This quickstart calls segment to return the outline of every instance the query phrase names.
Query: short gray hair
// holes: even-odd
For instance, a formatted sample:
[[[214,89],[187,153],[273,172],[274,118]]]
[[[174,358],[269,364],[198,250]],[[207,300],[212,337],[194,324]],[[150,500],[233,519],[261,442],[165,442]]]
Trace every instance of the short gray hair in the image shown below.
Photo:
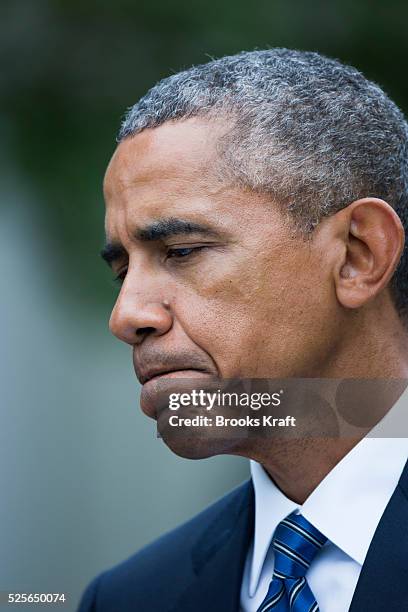
[[[337,212],[359,198],[372,196],[384,199],[392,206],[400,217],[408,237],[408,126],[402,113],[378,85],[368,80],[356,69],[316,53],[277,48],[244,53],[215,60],[167,77],[158,83],[127,112],[118,135],[118,141],[169,121],[203,116],[211,118],[224,116],[231,121],[231,129],[219,140],[218,149],[225,169],[239,184],[257,191],[270,193],[293,217],[304,234],[310,234],[321,219]],[[408,315],[408,251],[406,242],[404,253],[390,286],[396,306],[401,315]]]

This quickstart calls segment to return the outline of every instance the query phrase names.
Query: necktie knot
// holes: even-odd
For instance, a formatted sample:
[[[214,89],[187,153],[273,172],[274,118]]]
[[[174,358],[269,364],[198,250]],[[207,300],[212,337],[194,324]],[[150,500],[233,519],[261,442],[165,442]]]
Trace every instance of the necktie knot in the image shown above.
[[[272,542],[274,554],[274,573],[266,596],[257,612],[318,612],[319,610],[316,600],[307,582],[305,575],[316,554],[326,542],[327,538],[300,514],[293,512],[280,522],[276,529]]]
[[[287,578],[300,578],[304,577],[312,561],[319,550],[326,543],[327,538],[300,514],[294,512],[281,521],[276,529],[272,542],[275,558],[274,575],[282,579]]]

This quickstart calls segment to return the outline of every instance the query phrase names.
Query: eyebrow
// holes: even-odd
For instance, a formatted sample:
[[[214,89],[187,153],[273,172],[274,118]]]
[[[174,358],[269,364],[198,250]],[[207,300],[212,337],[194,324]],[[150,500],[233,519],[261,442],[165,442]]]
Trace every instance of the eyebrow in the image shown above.
[[[126,256],[126,252],[122,245],[118,243],[114,242],[107,242],[104,246],[100,252],[100,255],[105,262],[110,266],[111,266],[113,262],[118,260]]]
[[[136,239],[142,242],[151,242],[161,240],[179,235],[198,234],[219,238],[220,234],[209,226],[176,218],[169,218],[154,222],[137,230],[134,235]],[[112,241],[112,242],[107,241],[100,254],[103,259],[109,266],[115,261],[126,256],[127,252],[119,242]]]

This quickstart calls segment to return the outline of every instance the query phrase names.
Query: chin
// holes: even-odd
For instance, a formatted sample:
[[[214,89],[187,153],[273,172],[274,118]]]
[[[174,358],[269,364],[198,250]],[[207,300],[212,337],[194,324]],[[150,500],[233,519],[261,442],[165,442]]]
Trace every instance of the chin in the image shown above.
[[[209,435],[205,437],[205,434],[195,435],[190,437],[182,434],[174,435],[173,431],[169,436],[167,432],[162,432],[161,437],[164,442],[171,451],[182,458],[194,460],[203,459],[225,454],[238,454],[238,440],[224,439],[215,439]]]

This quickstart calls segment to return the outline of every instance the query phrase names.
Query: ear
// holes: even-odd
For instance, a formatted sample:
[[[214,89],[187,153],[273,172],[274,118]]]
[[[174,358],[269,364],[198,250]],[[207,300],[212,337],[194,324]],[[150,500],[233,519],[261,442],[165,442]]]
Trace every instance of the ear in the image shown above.
[[[362,306],[381,292],[388,284],[398,264],[404,245],[404,230],[400,219],[391,206],[381,199],[373,198],[364,198],[354,202],[337,214],[341,216],[342,234],[345,248],[344,253],[344,259],[336,272],[335,282],[337,297],[340,303],[347,308],[357,308]]]

